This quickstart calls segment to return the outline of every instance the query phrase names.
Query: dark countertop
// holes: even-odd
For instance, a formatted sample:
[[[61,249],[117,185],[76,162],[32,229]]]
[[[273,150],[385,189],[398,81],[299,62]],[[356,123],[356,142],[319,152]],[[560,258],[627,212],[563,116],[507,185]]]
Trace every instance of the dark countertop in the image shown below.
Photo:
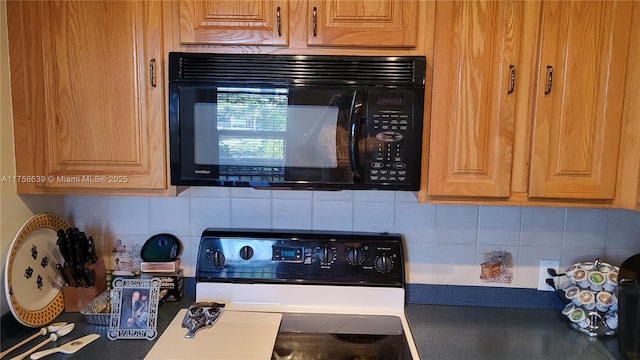
[[[617,353],[617,338],[591,338],[572,330],[556,311],[545,309],[524,309],[484,307],[408,304],[406,310],[407,317],[419,352],[422,359],[492,359],[555,359],[572,360],[620,359]],[[156,342],[147,340],[120,340],[112,341],[107,338],[108,326],[88,325],[84,316],[79,313],[63,313],[55,320],[77,323],[73,332],[54,343],[58,346],[89,333],[97,333],[101,335],[99,339],[72,355],[54,354],[45,359],[81,359],[110,360],[115,358],[142,359]],[[160,303],[157,327],[159,331],[159,337],[181,308],[186,308],[192,302],[192,298],[184,298],[179,302]],[[34,328],[3,338],[1,346],[3,350],[8,348],[35,332]],[[34,346],[46,338],[41,337],[9,354],[14,356]],[[54,347],[48,345],[43,348]]]
[[[476,360],[489,359],[516,359],[520,360],[533,359],[593,360],[600,359],[619,359],[617,337],[593,338],[582,334],[570,328],[565,318],[552,309],[522,309],[508,308],[409,304],[406,308],[406,314],[417,347],[422,359],[472,359]]]

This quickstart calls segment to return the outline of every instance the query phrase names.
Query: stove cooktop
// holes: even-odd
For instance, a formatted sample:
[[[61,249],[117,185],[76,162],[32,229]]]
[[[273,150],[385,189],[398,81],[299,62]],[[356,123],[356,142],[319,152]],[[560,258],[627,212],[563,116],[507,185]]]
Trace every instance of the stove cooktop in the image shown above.
[[[228,308],[244,311],[277,312],[283,316],[273,349],[272,360],[333,360],[352,359],[417,360],[418,356],[404,313],[404,271],[403,240],[400,234],[381,233],[280,230],[236,230],[210,228],[202,232],[196,270],[196,301],[213,301],[226,303]]]
[[[377,315],[311,314],[298,314],[284,313],[282,319],[281,324],[273,351],[272,360],[351,360],[355,359],[370,360],[412,360],[411,355],[400,318],[395,316]]]

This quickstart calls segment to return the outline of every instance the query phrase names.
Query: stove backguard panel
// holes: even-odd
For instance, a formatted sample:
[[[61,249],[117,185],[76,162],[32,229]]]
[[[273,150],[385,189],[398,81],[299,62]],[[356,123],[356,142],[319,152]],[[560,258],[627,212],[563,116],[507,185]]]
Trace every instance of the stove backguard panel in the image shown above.
[[[202,234],[197,262],[196,275],[197,282],[277,283],[390,287],[402,288],[404,284],[404,263],[402,238],[399,234],[272,230],[240,230],[206,229]]]

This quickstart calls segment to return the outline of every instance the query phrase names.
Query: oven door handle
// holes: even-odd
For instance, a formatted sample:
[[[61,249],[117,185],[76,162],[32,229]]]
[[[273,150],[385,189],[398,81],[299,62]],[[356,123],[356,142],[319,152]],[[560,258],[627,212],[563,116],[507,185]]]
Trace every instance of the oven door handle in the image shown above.
[[[349,142],[350,164],[354,182],[362,182],[362,176],[359,171],[360,157],[358,146],[361,128],[361,123],[364,118],[364,107],[366,92],[362,90],[355,90],[353,94],[353,98],[350,111],[349,120]]]

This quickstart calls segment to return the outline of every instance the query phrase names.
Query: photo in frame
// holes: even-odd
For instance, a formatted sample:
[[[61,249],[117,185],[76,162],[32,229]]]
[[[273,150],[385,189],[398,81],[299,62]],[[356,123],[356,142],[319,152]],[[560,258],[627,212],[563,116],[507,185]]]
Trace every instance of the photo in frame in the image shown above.
[[[113,282],[113,288],[110,292],[111,300],[111,315],[109,329],[107,336],[110,340],[123,339],[142,339],[153,340],[157,335],[157,319],[160,288],[160,280],[156,278],[150,279],[130,279],[116,278]]]

